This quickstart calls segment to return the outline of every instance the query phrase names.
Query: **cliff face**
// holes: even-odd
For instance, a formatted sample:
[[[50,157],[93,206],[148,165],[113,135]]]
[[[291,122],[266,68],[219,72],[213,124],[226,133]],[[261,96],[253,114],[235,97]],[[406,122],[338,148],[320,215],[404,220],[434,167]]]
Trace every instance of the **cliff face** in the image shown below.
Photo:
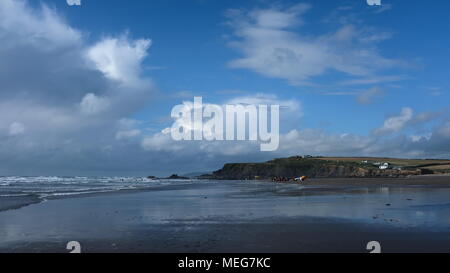
[[[422,170],[381,170],[373,166],[355,163],[328,161],[312,159],[303,159],[292,158],[288,159],[279,159],[263,163],[245,163],[227,164],[220,170],[213,173],[213,178],[226,180],[263,179],[270,179],[274,177],[297,177],[305,175],[311,177],[374,177],[398,177],[412,175],[420,175]]]

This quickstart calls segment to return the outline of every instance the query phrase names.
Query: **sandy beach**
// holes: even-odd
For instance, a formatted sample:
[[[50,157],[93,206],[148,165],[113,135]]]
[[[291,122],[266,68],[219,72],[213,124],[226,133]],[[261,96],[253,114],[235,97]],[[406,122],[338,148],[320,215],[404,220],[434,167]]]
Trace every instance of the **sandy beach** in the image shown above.
[[[67,253],[66,244],[70,241],[79,241],[84,252],[213,253],[231,252],[286,253],[321,252],[368,252],[365,247],[369,241],[379,241],[383,252],[450,252],[450,178],[443,176],[397,179],[314,179],[303,185],[293,184],[279,184],[268,182],[224,181],[195,181],[186,185],[175,183],[141,191],[125,191],[55,198],[14,209],[0,211],[0,252],[58,252]]]

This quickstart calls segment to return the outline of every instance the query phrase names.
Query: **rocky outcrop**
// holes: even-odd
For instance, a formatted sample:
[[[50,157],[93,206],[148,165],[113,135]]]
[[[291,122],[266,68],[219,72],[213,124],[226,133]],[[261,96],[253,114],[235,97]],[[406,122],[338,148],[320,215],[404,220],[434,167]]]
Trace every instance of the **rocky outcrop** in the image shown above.
[[[185,180],[189,180],[190,178],[177,175],[178,174],[174,174],[169,177],[165,178],[166,179],[170,179]]]
[[[243,163],[227,164],[221,169],[212,174],[210,178],[226,180],[238,180],[271,179],[274,177],[294,177],[305,176],[318,178],[331,177],[335,178],[342,177],[400,177],[412,175],[419,175],[423,173],[420,169],[406,170],[393,170],[395,169],[381,170],[374,166],[367,164],[361,164],[353,162],[339,162],[314,159],[291,158],[285,159],[277,159],[272,161],[261,163]]]

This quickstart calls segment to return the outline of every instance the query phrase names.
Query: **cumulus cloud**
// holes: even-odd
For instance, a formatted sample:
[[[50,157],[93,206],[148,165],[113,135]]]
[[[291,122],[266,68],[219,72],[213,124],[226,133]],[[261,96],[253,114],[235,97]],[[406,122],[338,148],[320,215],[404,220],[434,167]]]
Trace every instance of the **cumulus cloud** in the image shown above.
[[[327,156],[380,156],[425,158],[444,158],[450,156],[449,140],[450,134],[450,122],[444,122],[429,132],[422,134],[407,134],[405,130],[418,124],[436,121],[441,115],[425,112],[414,115],[412,108],[404,107],[399,115],[388,117],[380,128],[374,130],[373,134],[366,135],[346,133],[331,133],[317,129],[294,129],[280,135],[280,148],[274,152],[264,153],[259,153],[259,146],[257,142],[215,141],[173,141],[168,131],[145,137],[141,144],[145,150],[162,152],[175,157],[196,158],[204,164],[215,162],[244,162],[254,160],[259,161],[276,157],[309,154]],[[258,99],[241,97],[229,100],[233,102],[245,101],[258,103]]]
[[[410,135],[403,133],[405,129],[436,120],[442,116],[441,112],[426,112],[415,114],[412,108],[404,107],[398,115],[389,117],[385,120],[380,128],[375,129],[373,134],[363,135],[346,133],[338,134],[316,129],[290,129],[280,135],[280,146],[277,151],[266,153],[260,153],[258,141],[174,141],[171,137],[169,128],[159,133],[146,136],[141,143],[142,147],[149,152],[159,152],[171,157],[197,158],[205,164],[216,162],[234,162],[269,159],[275,157],[280,157],[300,154],[355,156],[398,156],[402,157],[441,156],[446,153],[450,154],[450,149],[444,148],[444,143],[449,143],[444,137],[450,130],[448,125],[440,126],[433,131],[421,135],[417,134]],[[277,104],[283,106],[286,116],[292,117],[293,115],[300,114],[293,119],[298,123],[291,127],[298,127],[302,111],[301,102],[294,99],[281,99],[273,94],[257,94],[234,97],[220,104],[245,104],[253,105],[264,104]],[[185,101],[184,104],[188,112],[193,110],[192,102]]]
[[[109,103],[107,99],[96,96],[95,94],[89,93],[84,96],[80,104],[81,110],[83,113],[88,114],[95,114],[103,111],[107,109],[109,105]]]
[[[413,110],[408,107],[404,107],[401,112],[400,115],[390,117],[384,122],[383,126],[375,130],[375,134],[381,135],[386,134],[395,133],[400,131],[405,128],[408,124],[413,118]]]
[[[280,154],[286,155],[305,154],[309,154],[327,156],[377,156],[421,158],[448,158],[450,155],[450,150],[448,147],[448,139],[439,134],[440,129],[420,136],[416,135],[399,134],[394,136],[384,137],[373,135],[339,134],[332,134],[319,130],[304,129],[306,130],[294,130],[282,137]]]
[[[113,161],[105,160],[113,154],[123,154],[125,147],[116,145],[116,141],[137,135],[137,129],[130,126],[125,126],[123,120],[142,107],[150,100],[153,87],[151,80],[141,75],[141,66],[152,43],[147,39],[131,39],[126,34],[119,37],[108,37],[92,43],[87,41],[83,33],[72,27],[59,16],[55,10],[43,5],[38,8],[32,8],[25,0],[1,0],[0,5],[0,65],[0,136],[2,140],[0,147],[0,159],[6,162],[0,169],[4,173],[28,174],[53,173],[59,171],[84,172],[89,169],[111,170],[118,166],[128,164],[120,159]],[[131,151],[133,147],[126,147]]]
[[[404,107],[399,115],[395,115],[390,117],[385,120],[383,126],[374,130],[374,135],[387,135],[400,132],[405,129],[411,127],[419,127],[425,124],[436,121],[443,117],[446,113],[446,110],[439,111],[433,112],[422,112],[415,115],[413,109],[409,107]]]
[[[198,147],[193,150],[200,150],[205,152],[210,151],[221,154],[229,155],[242,153],[244,151],[250,151],[257,146],[257,141],[242,142],[236,141],[227,141],[225,144],[220,141],[203,141],[200,146],[192,145],[188,142],[179,142],[171,140],[171,128],[165,128],[162,132],[154,135],[145,137],[142,143],[142,147],[149,151],[159,151],[163,150],[170,151],[178,151],[184,149]],[[241,105],[243,106],[252,105],[257,107],[261,105],[267,105],[269,106],[276,105],[280,107],[280,124],[289,126],[293,123],[298,123],[303,114],[301,102],[295,99],[280,99],[277,95],[258,93],[253,95],[240,96],[232,98],[219,104],[213,104],[203,101],[203,110],[207,107],[215,106],[225,110],[227,105]],[[211,129],[202,125],[210,119],[205,119],[201,122],[191,120],[194,109],[194,103],[191,101],[183,101],[179,111],[186,114],[173,121],[180,126],[192,132],[200,129],[202,134],[206,138],[214,135]],[[249,116],[248,122],[257,125],[259,119],[253,119]],[[227,149],[221,149],[226,145]]]
[[[193,141],[181,142],[173,141],[170,136],[159,133],[145,139],[142,145],[149,151],[165,152],[168,157],[174,157],[195,158],[207,166],[214,166],[215,161],[218,167],[225,162],[246,162],[254,160],[258,161],[281,157],[308,154],[326,156],[378,156],[424,158],[448,158],[450,154],[449,142],[450,132],[450,124],[444,124],[432,132],[422,135],[412,135],[402,134],[385,137],[374,135],[342,134],[335,134],[316,129],[292,130],[280,137],[280,148],[276,151],[268,153],[259,153],[259,144],[251,142],[197,142]]]
[[[168,133],[166,128],[163,132],[154,134],[155,135],[148,136],[143,139],[141,144],[144,149],[148,151],[159,151],[174,152],[182,150],[187,148],[187,143],[177,142],[172,139],[169,131]]]
[[[140,82],[141,63],[147,55],[147,51],[151,45],[151,40],[147,39],[141,39],[133,41],[129,41],[126,36],[119,38],[108,38],[96,44],[87,51],[88,58],[93,61],[98,69],[108,78],[119,81],[124,84],[133,85]]]
[[[24,42],[30,45],[40,47],[43,43],[48,42],[46,50],[51,50],[56,47],[67,46],[80,43],[81,33],[68,25],[57,15],[55,11],[44,5],[41,10],[37,11],[28,6],[27,2],[22,0],[3,0],[0,6],[0,10],[1,18],[0,22],[2,29],[2,48],[7,50],[14,46],[19,46]]]
[[[305,84],[317,77],[332,71],[336,71],[353,78],[360,80],[367,78],[372,78],[384,69],[400,66],[402,61],[387,58],[380,55],[376,44],[390,36],[370,33],[361,30],[350,24],[341,25],[334,31],[311,36],[302,26],[303,22],[303,16],[311,7],[305,3],[286,8],[275,7],[268,9],[258,9],[249,11],[241,10],[232,10],[228,11],[229,25],[234,29],[235,39],[229,44],[242,54],[241,58],[231,61],[229,65],[234,68],[243,68],[251,70],[268,77],[284,79],[293,84]]]

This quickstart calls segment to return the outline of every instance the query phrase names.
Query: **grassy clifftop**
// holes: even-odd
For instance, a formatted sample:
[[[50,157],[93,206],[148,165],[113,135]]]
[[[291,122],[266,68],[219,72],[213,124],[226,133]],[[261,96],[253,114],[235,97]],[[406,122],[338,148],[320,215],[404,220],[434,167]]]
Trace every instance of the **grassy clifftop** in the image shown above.
[[[336,157],[332,158],[326,157],[307,158],[297,157],[291,157],[289,158],[281,158],[262,163],[235,163],[227,164],[221,169],[213,173],[211,177],[217,179],[232,180],[251,179],[271,179],[274,177],[286,177],[291,178],[305,175],[311,177],[395,177],[433,173],[441,173],[450,172],[450,160],[425,160],[403,159],[377,158],[355,158]],[[382,170],[375,164],[380,163],[389,163],[389,169]]]

